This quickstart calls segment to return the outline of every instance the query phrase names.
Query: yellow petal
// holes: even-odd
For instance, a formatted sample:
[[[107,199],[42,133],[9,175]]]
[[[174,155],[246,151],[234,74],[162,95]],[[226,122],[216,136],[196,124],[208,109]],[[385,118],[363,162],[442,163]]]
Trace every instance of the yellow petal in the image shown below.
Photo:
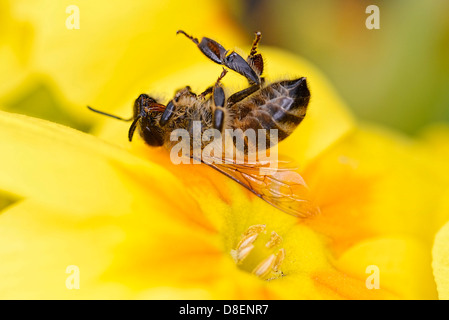
[[[81,298],[105,297],[114,298],[132,297],[137,293],[115,281],[102,281],[102,277],[116,258],[115,251],[127,238],[151,232],[150,228],[165,230],[168,225],[174,229],[178,223],[197,237],[204,237],[215,229],[205,218],[194,199],[182,191],[175,177],[159,166],[142,160],[120,149],[102,142],[95,138],[68,128],[36,119],[0,112],[0,145],[3,152],[0,161],[1,168],[7,168],[0,177],[0,190],[7,191],[13,201],[6,205],[0,215],[0,233],[1,239],[0,253],[2,264],[0,270],[2,279],[0,292],[4,298]],[[78,266],[81,273],[81,285],[86,290],[68,290],[65,283],[67,277],[66,268],[70,265]],[[159,189],[149,189],[141,181],[149,181],[158,185]],[[130,224],[141,228],[126,229]],[[168,201],[175,195],[178,202]]]
[[[435,225],[432,220],[436,213],[436,199],[440,199],[444,192],[443,185],[416,158],[417,153],[410,140],[390,132],[369,127],[355,131],[335,147],[329,149],[315,162],[306,168],[303,175],[316,198],[321,210],[321,216],[306,222],[314,229],[329,236],[334,250],[337,255],[361,240],[383,234],[402,234],[416,237],[423,240],[430,246],[435,230]]]
[[[416,146],[416,154],[421,162],[422,166],[426,168],[427,175],[433,180],[438,190],[435,194],[435,199],[431,205],[436,206],[437,213],[434,217],[434,229],[435,233],[449,220],[449,172],[448,168],[449,158],[449,125],[440,123],[430,126],[423,131]]]
[[[388,294],[399,299],[436,299],[436,294],[435,285],[432,278],[431,269],[431,261],[428,246],[412,238],[398,237],[392,237],[388,238],[376,238],[363,241],[352,247],[339,257],[335,263],[336,267],[359,279],[365,284],[367,281],[371,283],[369,277],[378,271],[379,283],[379,289],[364,286],[367,291],[384,291]],[[376,268],[370,269],[371,265]]]
[[[19,19],[14,19],[14,15],[11,14],[11,3],[3,0],[0,4],[0,99],[7,93],[11,91],[26,79],[29,72],[28,65],[30,62],[30,51],[33,35],[33,29],[30,23]]]
[[[197,199],[190,196],[182,182],[163,168],[134,156],[123,150],[71,129],[41,120],[0,112],[0,145],[6,152],[0,161],[1,167],[9,167],[9,171],[0,177],[0,189],[9,191],[9,199],[22,198],[6,204],[0,216],[0,260],[0,275],[5,281],[0,282],[0,290],[2,298],[121,298],[153,298],[160,292],[171,292],[178,297],[191,298],[190,294],[204,298],[272,298],[276,296],[268,290],[263,282],[236,267],[227,249],[232,244],[231,233],[217,233],[216,227],[226,232],[240,227],[239,222],[247,216],[234,215],[239,210],[253,208],[268,216],[278,209],[257,201],[254,207],[248,194],[237,192],[233,209],[229,208],[225,198],[211,198],[211,189],[205,190],[201,188],[207,181],[200,176],[192,189],[201,191]],[[68,278],[67,268],[73,265],[80,269],[80,290],[70,290],[65,286]],[[295,221],[292,217],[276,213],[280,220]],[[231,194],[238,188],[238,184],[228,181]],[[250,216],[257,220],[262,216]],[[236,220],[225,220],[234,216]]]
[[[269,282],[267,286],[271,291],[275,292],[280,299],[386,299],[397,298],[398,295],[387,290],[370,290],[366,287],[365,279],[357,276],[348,272],[347,268],[340,269],[338,265],[335,266],[330,255],[326,239],[321,235],[303,225],[296,225],[288,230],[280,233],[283,234],[283,247],[286,253],[285,260],[281,267],[284,276]],[[389,252],[385,252],[386,256],[389,256]],[[355,265],[349,262],[350,267]]]
[[[432,256],[433,260],[432,262],[433,272],[435,280],[437,286],[438,294],[439,299],[449,300],[449,245],[448,247],[449,239],[449,223],[446,223],[438,232],[435,237],[435,239],[432,251]]]
[[[125,187],[117,184],[117,171],[111,167],[111,160],[118,159],[119,163],[128,167],[132,162],[135,169],[142,168],[141,174],[145,175],[147,171],[153,169],[152,174],[161,176],[168,179],[167,183],[174,183],[174,178],[162,168],[141,160],[119,149],[98,140],[90,136],[62,126],[32,118],[2,112],[0,121],[3,132],[0,138],[0,145],[2,150],[1,167],[10,169],[0,176],[0,182],[1,188],[18,195],[30,198],[36,198],[59,207],[69,208],[75,212],[85,213],[86,206],[95,206],[88,209],[93,209],[97,206],[115,211],[122,209],[110,204],[108,197],[112,194],[123,194],[122,202],[124,206],[129,200]],[[67,188],[63,194],[60,189],[61,184]],[[107,162],[105,156],[111,159]]]

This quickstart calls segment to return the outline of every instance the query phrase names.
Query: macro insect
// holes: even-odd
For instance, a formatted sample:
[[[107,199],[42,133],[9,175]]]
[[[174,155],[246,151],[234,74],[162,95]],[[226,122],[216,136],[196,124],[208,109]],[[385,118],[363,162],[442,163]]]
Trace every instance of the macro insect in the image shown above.
[[[128,134],[129,141],[131,141],[136,129],[148,146],[172,148],[175,142],[169,138],[174,129],[184,129],[192,133],[194,122],[200,121],[202,132],[209,129],[215,129],[223,133],[228,129],[254,130],[263,134],[268,146],[272,146],[272,135],[270,129],[276,129],[278,143],[288,137],[305,117],[310,98],[310,94],[305,77],[266,84],[263,77],[264,63],[262,56],[258,51],[258,44],[261,38],[261,33],[257,32],[247,59],[233,51],[229,51],[212,39],[204,37],[200,41],[180,29],[176,34],[182,34],[192,41],[207,58],[223,66],[223,71],[214,84],[199,94],[193,93],[189,85],[177,91],[172,99],[165,105],[146,94],[140,94],[134,103],[132,119],[126,119],[88,107],[92,111],[124,121],[132,121]],[[294,216],[303,217],[316,214],[318,209],[308,197],[307,186],[293,164],[288,161],[279,161],[276,172],[264,173],[259,169],[267,164],[255,162],[240,164],[233,159],[227,159],[220,163],[201,160],[203,162],[244,186],[258,196],[279,209]],[[227,97],[221,81],[229,69],[234,71],[245,77],[249,83],[248,87]],[[248,154],[251,142],[246,138],[243,153]],[[201,148],[206,147],[202,143]]]

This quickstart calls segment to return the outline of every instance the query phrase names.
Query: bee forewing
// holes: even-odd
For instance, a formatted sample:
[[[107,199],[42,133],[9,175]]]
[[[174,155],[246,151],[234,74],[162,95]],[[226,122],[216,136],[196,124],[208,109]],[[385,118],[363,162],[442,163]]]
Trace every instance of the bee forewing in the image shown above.
[[[293,162],[285,159],[279,160],[277,164],[271,168],[269,163],[250,163],[238,164],[231,159],[222,159],[215,158],[202,161],[237,182],[248,189],[256,195],[272,205],[285,212],[294,216],[301,217],[308,217],[318,214],[320,211],[318,207],[314,202],[307,186],[304,180],[298,171],[298,166]]]

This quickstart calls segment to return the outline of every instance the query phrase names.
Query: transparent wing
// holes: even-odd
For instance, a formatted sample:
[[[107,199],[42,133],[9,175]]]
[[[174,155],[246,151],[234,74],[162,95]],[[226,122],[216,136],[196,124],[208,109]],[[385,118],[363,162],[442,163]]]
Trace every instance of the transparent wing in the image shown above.
[[[309,190],[304,180],[298,172],[298,167],[292,160],[286,159],[277,160],[274,164],[272,161],[237,164],[235,161],[228,159],[223,160],[214,158],[207,158],[202,161],[242,185],[261,198],[275,207],[291,215],[299,217],[309,217],[319,213],[319,209],[314,203],[311,198]]]

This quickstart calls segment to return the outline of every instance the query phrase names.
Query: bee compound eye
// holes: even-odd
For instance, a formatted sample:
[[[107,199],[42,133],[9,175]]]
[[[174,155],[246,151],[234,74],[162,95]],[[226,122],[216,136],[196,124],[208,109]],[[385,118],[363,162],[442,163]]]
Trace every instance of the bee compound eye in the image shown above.
[[[170,101],[166,107],[160,119],[160,125],[163,126],[168,122],[173,114],[175,107],[172,101]]]

